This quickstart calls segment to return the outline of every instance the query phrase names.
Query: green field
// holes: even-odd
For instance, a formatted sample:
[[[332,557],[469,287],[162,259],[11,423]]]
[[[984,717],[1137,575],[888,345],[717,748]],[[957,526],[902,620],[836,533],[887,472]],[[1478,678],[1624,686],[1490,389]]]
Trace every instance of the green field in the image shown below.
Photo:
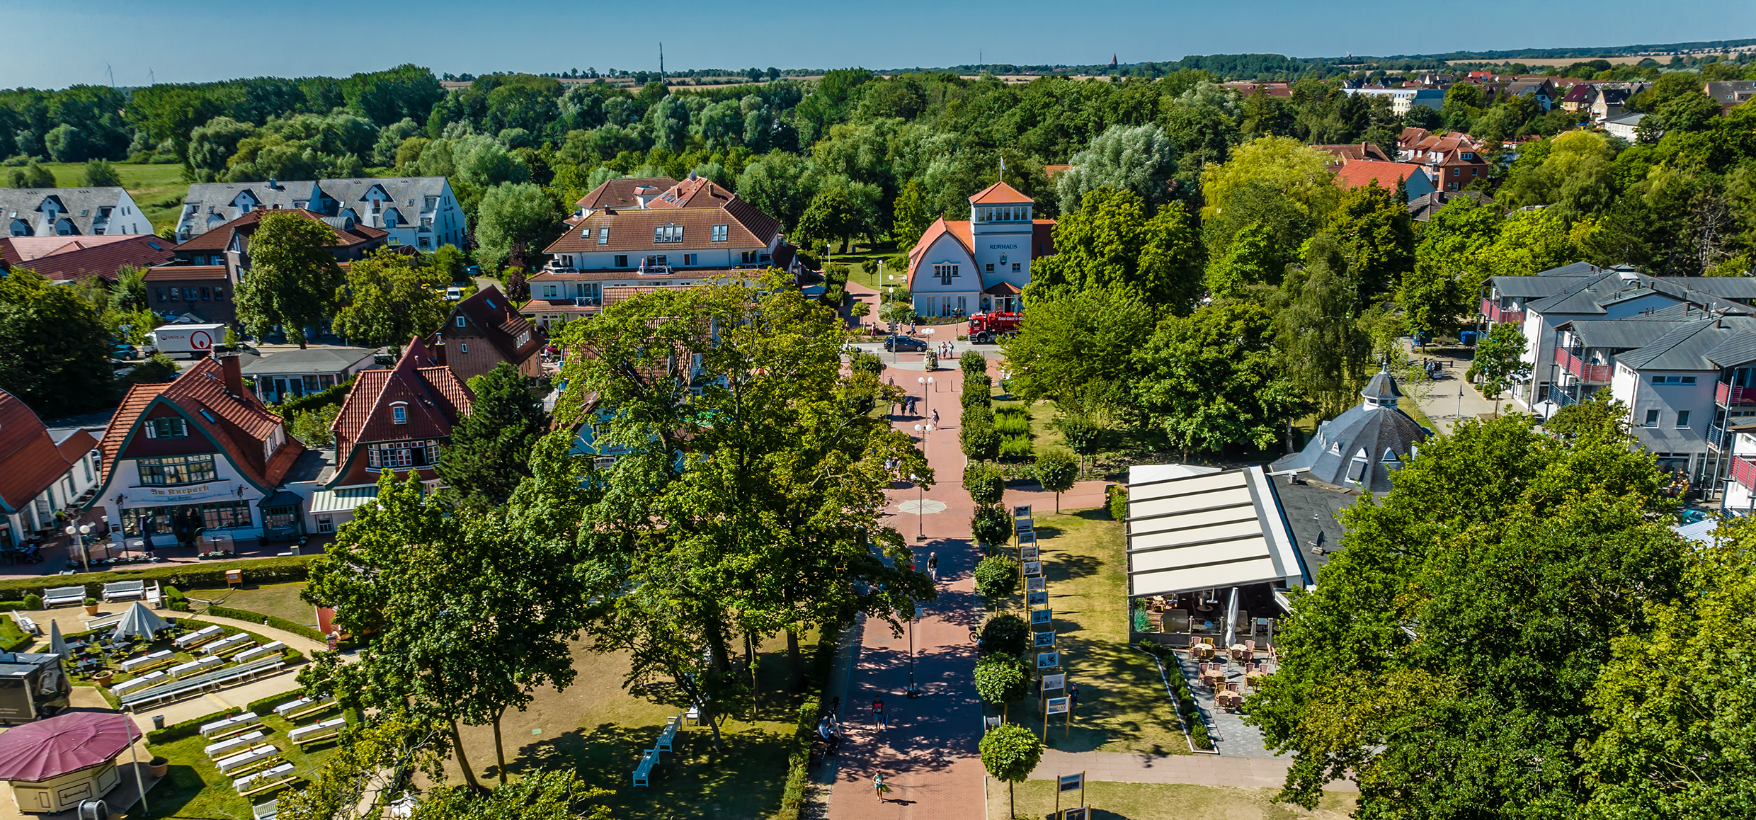
[[[307,584],[301,582],[261,585],[234,590],[224,589],[196,589],[184,590],[188,596],[223,606],[278,617],[285,620],[315,628],[315,608],[299,599],[299,594]]]
[[[175,225],[177,214],[189,185],[182,177],[182,166],[177,164],[142,164],[116,163],[115,167],[121,176],[124,187],[154,226],[155,233],[162,228]],[[83,184],[84,163],[45,163],[43,167],[53,171],[58,187],[77,187]]]
[[[198,735],[165,744],[148,744],[149,751],[168,760],[170,764],[166,779],[155,786],[149,794],[151,816],[161,818],[183,818],[187,820],[250,817],[252,804],[265,802],[273,798],[271,794],[258,795],[252,798],[241,797],[232,787],[233,777],[221,774],[203,751],[211,741]],[[292,744],[285,735],[294,725],[269,712],[261,718],[267,736],[264,741],[279,746],[283,762],[293,763],[302,778],[309,778],[333,752],[334,741],[325,741],[313,745],[308,752]],[[336,716],[331,713],[301,719],[300,726]]]

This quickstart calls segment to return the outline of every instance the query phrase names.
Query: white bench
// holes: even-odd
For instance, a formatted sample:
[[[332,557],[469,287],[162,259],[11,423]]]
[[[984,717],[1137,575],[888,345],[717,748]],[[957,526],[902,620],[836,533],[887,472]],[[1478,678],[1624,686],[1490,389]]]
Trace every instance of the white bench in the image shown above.
[[[279,756],[281,751],[272,744],[265,743],[243,750],[232,755],[216,761],[215,766],[221,774],[232,775]]]
[[[654,751],[673,751],[673,741],[681,723],[681,715],[668,719],[665,727],[655,744]]]
[[[160,585],[156,580],[144,590],[145,599],[150,607],[156,609],[163,609],[163,604],[162,595]]]
[[[86,597],[86,591],[84,586],[71,586],[51,589],[46,589],[44,597],[44,608],[51,608],[66,604],[81,605]]]
[[[201,654],[208,655],[218,655],[225,651],[230,650],[246,648],[254,645],[254,638],[248,634],[240,632],[211,643],[200,649]]]
[[[285,644],[279,641],[275,641],[242,652],[233,658],[234,662],[243,663],[260,658],[280,655],[284,653]]]
[[[123,617],[123,613],[115,613],[84,620],[84,626],[86,631],[96,631],[110,628],[119,623]]]
[[[632,786],[649,786],[650,773],[657,760],[657,752],[650,750],[643,754],[642,760],[633,774]]]
[[[111,693],[119,696],[126,692],[134,690],[144,686],[161,684],[169,680],[163,671],[154,671],[111,686]]]
[[[284,763],[265,770],[233,781],[233,787],[242,796],[250,796],[277,788],[291,782],[295,776],[295,767],[290,763]]]
[[[242,714],[205,724],[200,727],[200,733],[204,738],[213,739],[218,739],[243,732],[247,730],[261,727],[260,717],[255,712],[246,712]]]
[[[259,744],[265,737],[265,733],[261,729],[205,746],[204,753],[211,759],[218,759],[240,749],[251,747]]]
[[[217,667],[226,663],[224,659],[217,657],[205,657],[174,666],[167,670],[168,675],[174,679],[181,679]]]
[[[35,635],[40,634],[40,630],[33,620],[27,616],[21,611],[14,610],[11,614],[21,631],[28,635]]]
[[[132,673],[136,671],[149,669],[170,661],[175,657],[170,650],[160,650],[144,656],[122,662],[120,669],[126,673]]]
[[[180,650],[185,650],[223,637],[225,633],[222,627],[216,625],[207,627],[192,633],[178,637],[173,641],[173,645]]]
[[[326,710],[334,704],[333,696],[325,697],[319,700],[305,695],[295,700],[281,705],[275,708],[276,714],[282,718],[290,721]]]
[[[253,820],[274,820],[277,814],[277,807],[278,801],[271,800],[265,803],[256,805],[252,807],[252,812]]]
[[[145,585],[143,581],[135,580],[133,581],[119,581],[104,584],[102,592],[102,600],[106,602],[121,600],[145,599]]]
[[[184,697],[200,694],[227,686],[248,679],[253,680],[264,675],[277,674],[285,667],[285,660],[276,656],[248,664],[229,667],[181,681],[175,681],[130,693],[120,698],[123,710],[135,711],[144,706],[174,701]]]
[[[295,728],[289,731],[288,736],[292,743],[302,746],[336,737],[347,724],[346,717],[339,716],[334,718],[306,726]]]

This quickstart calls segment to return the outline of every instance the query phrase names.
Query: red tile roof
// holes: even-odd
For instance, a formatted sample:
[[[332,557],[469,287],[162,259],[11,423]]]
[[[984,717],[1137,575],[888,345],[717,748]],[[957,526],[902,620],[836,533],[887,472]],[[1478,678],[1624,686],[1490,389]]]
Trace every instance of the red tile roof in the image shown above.
[[[970,204],[1004,204],[1033,203],[1033,200],[1002,181],[993,184],[969,198]]]
[[[637,188],[654,188],[653,194],[670,189],[677,185],[676,181],[668,177],[650,177],[648,178],[619,178],[606,181],[577,201],[577,206],[595,211],[607,208],[635,208],[639,207],[635,194]]]
[[[439,364],[433,352],[418,338],[411,339],[394,368],[360,371],[331,428],[336,433],[338,453],[349,455],[362,442],[448,437],[459,418],[468,413],[473,402],[473,393],[449,368]],[[400,403],[407,407],[404,424],[395,423],[392,406]]]
[[[231,221],[216,227],[177,246],[177,251],[196,251],[219,252],[228,249],[234,234],[242,234],[247,249],[248,240],[266,215],[283,213],[296,214],[316,222],[322,222],[330,227],[337,241],[330,247],[347,247],[378,240],[389,235],[387,231],[353,222],[341,217],[327,217],[312,211],[300,209],[258,209],[246,213]]]
[[[1347,188],[1363,187],[1376,182],[1380,187],[1394,188],[1398,182],[1404,181],[1416,173],[1422,173],[1422,166],[1412,163],[1400,163],[1373,161],[1351,161],[1336,169],[1336,182]]]
[[[9,513],[19,510],[70,470],[72,466],[56,445],[38,416],[22,400],[0,389],[0,505]]]
[[[735,194],[704,177],[692,177],[675,185],[649,204],[653,208],[671,208],[716,207],[731,201]]]
[[[780,223],[739,199],[734,198],[715,207],[602,210],[580,220],[574,220],[566,232],[543,251],[547,254],[623,252],[630,253],[677,253],[713,247],[765,247],[780,232]],[[655,243],[655,228],[669,224],[683,227],[682,242]],[[724,242],[711,242],[712,227],[717,225],[728,225],[728,239]],[[609,228],[608,243],[598,244],[598,231]]]
[[[161,265],[154,267],[147,272],[144,278],[146,282],[180,281],[187,280],[224,280],[230,278],[226,266],[198,265]]]
[[[227,390],[222,361],[211,358],[201,361],[168,384],[137,384],[128,391],[100,441],[106,484],[112,474],[119,451],[149,405],[161,398],[176,406],[191,424],[204,430],[247,478],[263,489],[276,487],[305,447],[295,439],[281,435],[284,441],[271,455],[265,452],[268,442],[282,430],[282,419],[267,409],[249,389],[236,396]]]
[[[55,281],[81,280],[94,276],[114,281],[120,268],[129,266],[150,267],[174,258],[173,243],[155,236],[143,235],[122,235],[116,236],[48,237],[0,237],[0,268],[25,267]]]
[[[56,445],[60,454],[71,463],[85,456],[98,445],[98,439],[85,429],[81,428],[76,430]]]
[[[1332,155],[1342,162],[1365,160],[1391,161],[1391,157],[1387,156],[1380,147],[1371,143],[1363,142],[1355,144],[1311,145],[1312,148]]]

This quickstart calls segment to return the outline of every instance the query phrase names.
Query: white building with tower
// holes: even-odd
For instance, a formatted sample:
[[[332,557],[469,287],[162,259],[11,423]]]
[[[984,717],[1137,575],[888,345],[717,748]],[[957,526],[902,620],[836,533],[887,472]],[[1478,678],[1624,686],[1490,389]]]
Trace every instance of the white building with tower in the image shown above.
[[[1055,220],[1033,218],[1034,201],[1001,181],[970,197],[969,221],[936,220],[909,253],[908,285],[916,314],[925,317],[961,317],[993,311],[1010,312],[1019,310],[1021,290],[1030,282],[1032,264],[1037,258],[1054,253],[1051,233]]]

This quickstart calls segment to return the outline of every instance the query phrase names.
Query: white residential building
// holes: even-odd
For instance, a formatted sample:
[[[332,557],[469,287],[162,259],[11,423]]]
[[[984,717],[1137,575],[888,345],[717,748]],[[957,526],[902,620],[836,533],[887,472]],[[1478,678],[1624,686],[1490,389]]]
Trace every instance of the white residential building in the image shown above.
[[[349,217],[357,224],[387,231],[387,244],[432,250],[446,244],[462,247],[468,233],[463,213],[446,177],[408,177],[398,178],[326,179],[311,181],[275,181],[239,183],[204,183],[190,185],[177,226],[177,240],[182,243],[261,207],[269,210],[303,209],[328,217]]]
[[[123,187],[88,187],[84,188],[44,188],[0,189],[0,224],[6,236],[23,237],[122,235],[152,234],[152,226]]]
[[[1000,181],[969,198],[971,218],[967,221],[936,220],[909,252],[907,281],[916,314],[927,317],[960,317],[992,311],[1011,312],[1020,309],[1020,292],[1031,280],[1031,266],[1036,258],[1054,253],[1051,232],[1055,221],[1033,218],[1033,200]]]

